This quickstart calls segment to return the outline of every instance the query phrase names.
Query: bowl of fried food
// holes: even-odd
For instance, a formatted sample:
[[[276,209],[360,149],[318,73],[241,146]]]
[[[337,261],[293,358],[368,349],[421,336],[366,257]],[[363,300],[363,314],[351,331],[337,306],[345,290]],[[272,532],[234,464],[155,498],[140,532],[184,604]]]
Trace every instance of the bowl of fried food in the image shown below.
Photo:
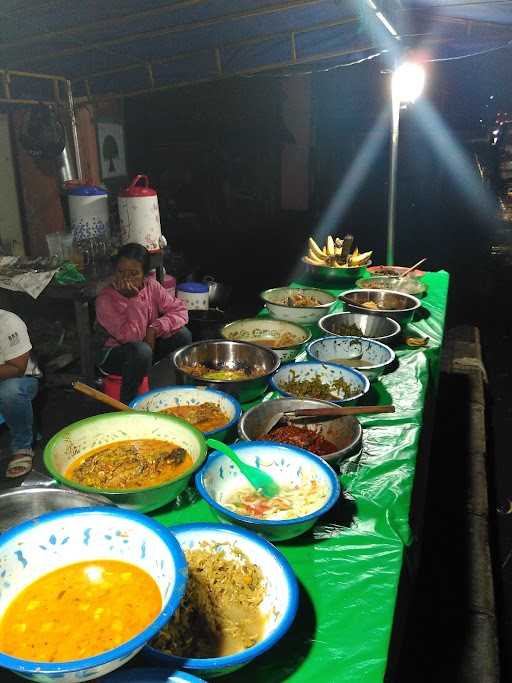
[[[267,388],[270,378],[280,365],[279,357],[273,350],[249,342],[226,340],[207,340],[190,344],[177,351],[173,357],[173,363],[179,375],[186,384],[208,386],[232,395],[241,403],[252,401],[262,395]]]
[[[413,320],[415,312],[421,307],[421,302],[415,297],[406,293],[389,290],[365,290],[357,289],[344,292],[340,297],[350,311],[357,313],[366,313],[372,315],[377,315],[393,319],[401,325],[405,325]]]
[[[187,558],[189,579],[184,599],[171,620],[144,649],[144,654],[158,665],[169,669],[178,668],[209,680],[229,673],[244,666],[274,646],[288,631],[296,615],[298,604],[298,586],[294,573],[284,556],[269,542],[250,531],[234,526],[204,523],[173,526],[172,531]]]
[[[265,317],[238,320],[228,324],[221,331],[224,338],[231,340],[246,341],[270,348],[277,354],[282,362],[292,360],[302,351],[305,345],[311,339],[311,332],[305,328],[292,322]]]
[[[89,493],[102,495],[119,506],[142,512],[154,510],[174,500],[187,486],[193,473],[201,466],[206,457],[207,449],[205,438],[199,430],[179,418],[159,413],[133,413],[124,412],[102,414],[72,423],[53,436],[44,448],[44,464],[55,480],[70,488]]]
[[[281,320],[288,321],[299,324],[316,324],[321,317],[327,314],[336,303],[336,297],[320,289],[312,288],[280,287],[266,290],[260,294],[271,317]]]
[[[334,238],[329,235],[324,246],[320,247],[312,236],[308,241],[308,254],[301,259],[307,266],[310,277],[333,287],[346,285],[363,276],[371,262],[372,251],[360,253],[357,247],[352,250],[353,240],[352,235],[346,235],[343,239],[339,237]]]

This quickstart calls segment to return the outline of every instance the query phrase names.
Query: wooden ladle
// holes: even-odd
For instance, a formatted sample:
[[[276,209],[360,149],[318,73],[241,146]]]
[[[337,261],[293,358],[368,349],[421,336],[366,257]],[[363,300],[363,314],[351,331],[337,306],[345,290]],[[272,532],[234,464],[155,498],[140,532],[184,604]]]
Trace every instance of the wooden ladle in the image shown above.
[[[113,398],[106,394],[78,381],[71,384],[74,390],[98,401],[115,409],[116,410],[128,412],[137,412],[124,403]]]

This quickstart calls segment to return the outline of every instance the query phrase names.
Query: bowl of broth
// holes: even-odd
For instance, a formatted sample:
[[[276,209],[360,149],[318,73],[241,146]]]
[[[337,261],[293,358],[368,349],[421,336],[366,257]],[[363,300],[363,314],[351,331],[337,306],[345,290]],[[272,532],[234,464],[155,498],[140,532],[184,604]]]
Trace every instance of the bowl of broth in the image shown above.
[[[192,386],[170,386],[156,389],[138,396],[130,403],[130,407],[139,410],[172,415],[188,422],[201,431],[206,438],[213,437],[224,441],[233,432],[242,412],[239,402],[231,395],[208,387]]]
[[[311,332],[305,328],[292,322],[265,317],[238,320],[228,324],[222,330],[222,336],[226,339],[251,342],[272,349],[279,357],[282,362],[292,360],[301,352],[305,345],[311,338]]]
[[[100,677],[121,666],[135,655],[171,618],[184,593],[187,580],[187,566],[183,551],[173,535],[158,523],[141,514],[109,507],[60,511],[47,514],[14,527],[0,537],[0,565],[2,569],[2,589],[0,596],[0,666],[32,680],[46,682],[55,680],[74,683]]]
[[[395,351],[379,341],[353,336],[342,336],[338,337],[330,336],[315,340],[308,345],[307,350],[308,357],[313,360],[331,363],[337,365],[354,368],[363,374],[371,381],[377,380],[393,363],[395,359]]]
[[[296,615],[298,604],[298,586],[294,573],[284,556],[269,542],[250,531],[234,526],[205,523],[174,526],[172,530],[185,554],[189,570],[189,581],[183,602],[166,626],[145,647],[144,654],[160,666],[184,670],[209,680],[240,668],[270,649],[286,634]]]
[[[69,487],[81,491],[103,495],[117,505],[125,508],[146,512],[159,508],[175,499],[187,486],[192,475],[202,464],[206,456],[207,448],[204,436],[198,429],[181,419],[160,413],[125,413],[102,414],[76,422],[66,427],[52,437],[46,446],[43,454],[45,466],[56,480]]]

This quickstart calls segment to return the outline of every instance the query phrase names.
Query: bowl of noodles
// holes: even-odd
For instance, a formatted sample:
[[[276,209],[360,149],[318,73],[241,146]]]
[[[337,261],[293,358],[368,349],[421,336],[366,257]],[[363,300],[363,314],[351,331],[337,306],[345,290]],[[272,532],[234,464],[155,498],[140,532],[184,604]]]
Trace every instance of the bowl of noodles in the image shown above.
[[[146,512],[159,508],[175,499],[187,486],[192,475],[202,464],[206,457],[207,449],[205,438],[200,431],[183,420],[172,416],[156,413],[133,413],[123,412],[102,414],[73,423],[55,434],[46,445],[43,456],[45,465],[55,480],[73,489],[102,495],[118,506],[142,512]]]
[[[280,487],[279,493],[271,498],[265,498],[249,484],[240,471],[227,456],[217,451],[211,453],[203,469],[197,473],[195,481],[198,491],[219,519],[251,529],[274,542],[282,541],[299,536],[309,530],[339,499],[340,487],[336,474],[327,462],[308,451],[293,446],[264,441],[237,443],[233,448],[242,461],[269,474]]]
[[[204,523],[173,526],[172,531],[187,558],[189,580],[183,601],[170,621],[144,649],[144,654],[158,665],[183,670],[209,680],[240,668],[270,649],[286,634],[294,620],[298,605],[298,586],[293,570],[281,553],[266,540],[249,531],[233,526]]]
[[[272,375],[278,368],[280,364],[279,358],[273,350],[249,342],[226,340],[209,340],[192,343],[175,352],[173,362],[178,374],[186,384],[209,386],[232,395],[242,403],[254,400],[263,394],[267,388]]]
[[[130,407],[139,410],[150,412],[173,415],[191,424],[202,432],[206,438],[213,437],[222,440],[229,438],[234,431],[242,411],[239,402],[231,395],[208,387],[194,386],[169,386],[152,390],[138,396],[130,403]]]

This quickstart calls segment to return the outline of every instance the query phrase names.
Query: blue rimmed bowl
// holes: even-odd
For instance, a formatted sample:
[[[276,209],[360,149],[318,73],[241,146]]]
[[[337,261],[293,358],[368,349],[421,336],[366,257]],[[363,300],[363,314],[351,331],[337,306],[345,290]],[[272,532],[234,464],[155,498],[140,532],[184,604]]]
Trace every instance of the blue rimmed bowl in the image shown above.
[[[298,587],[296,578],[289,564],[282,554],[267,541],[249,531],[232,526],[204,523],[195,523],[172,527],[173,533],[184,551],[199,548],[205,541],[213,544],[226,552],[229,559],[237,559],[236,555],[230,552],[229,547],[241,550],[253,563],[260,567],[264,580],[265,596],[260,608],[265,620],[263,638],[253,646],[236,654],[208,659],[179,657],[167,654],[148,644],[143,653],[161,666],[183,669],[198,676],[208,679],[222,676],[242,667],[274,646],[288,631],[295,617],[298,606]]]
[[[190,386],[170,386],[159,388],[138,396],[130,403],[130,407],[139,410],[150,412],[159,413],[167,408],[198,405],[205,402],[214,403],[229,418],[229,422],[225,425],[216,429],[204,432],[205,438],[214,437],[221,440],[229,437],[234,430],[242,412],[240,404],[234,397],[226,393],[208,387]]]
[[[162,608],[155,620],[139,634],[118,647],[92,657],[65,662],[38,662],[12,657],[0,652],[0,666],[31,680],[45,682],[57,680],[66,683],[77,683],[102,676],[121,666],[133,657],[162,627],[172,616],[183,596],[187,579],[186,560],[178,542],[162,525],[140,514],[115,508],[106,507],[68,510],[47,514],[12,528],[0,537],[0,613],[4,612],[9,603],[26,587],[42,576],[61,567],[83,561],[111,560],[128,562],[144,570],[157,582],[162,598]]]
[[[292,379],[303,380],[311,380],[318,376],[323,383],[331,385],[337,380],[341,380],[349,386],[349,394],[341,387],[333,391],[332,398],[324,399],[339,404],[356,403],[369,391],[370,383],[367,377],[357,370],[343,366],[325,362],[313,361],[304,361],[282,365],[272,378],[271,383],[273,390],[286,397],[315,399],[319,398],[314,396],[298,396],[286,391],[282,386]]]
[[[205,680],[181,671],[176,671],[170,672],[168,668],[146,667],[141,668],[129,668],[114,672],[103,679],[101,683],[205,683]]]
[[[337,337],[330,336],[318,339],[310,343],[307,348],[307,354],[312,360],[344,365],[340,359],[347,358],[360,348],[362,352],[361,360],[366,362],[358,366],[356,361],[351,366],[366,376],[370,382],[379,378],[389,367],[395,359],[395,352],[383,343],[374,340],[351,336]]]
[[[325,496],[319,498],[317,509],[305,516],[282,520],[265,520],[239,514],[227,508],[224,503],[235,491],[248,486],[246,479],[228,457],[217,451],[211,454],[202,470],[198,472],[195,481],[198,491],[217,517],[222,521],[239,525],[252,530],[274,542],[282,541],[299,536],[309,530],[338,500],[340,493],[340,485],[334,470],[321,458],[305,450],[293,446],[262,441],[235,444],[233,448],[243,462],[256,467],[269,474],[281,486],[300,486],[306,481],[316,480],[325,490]]]

